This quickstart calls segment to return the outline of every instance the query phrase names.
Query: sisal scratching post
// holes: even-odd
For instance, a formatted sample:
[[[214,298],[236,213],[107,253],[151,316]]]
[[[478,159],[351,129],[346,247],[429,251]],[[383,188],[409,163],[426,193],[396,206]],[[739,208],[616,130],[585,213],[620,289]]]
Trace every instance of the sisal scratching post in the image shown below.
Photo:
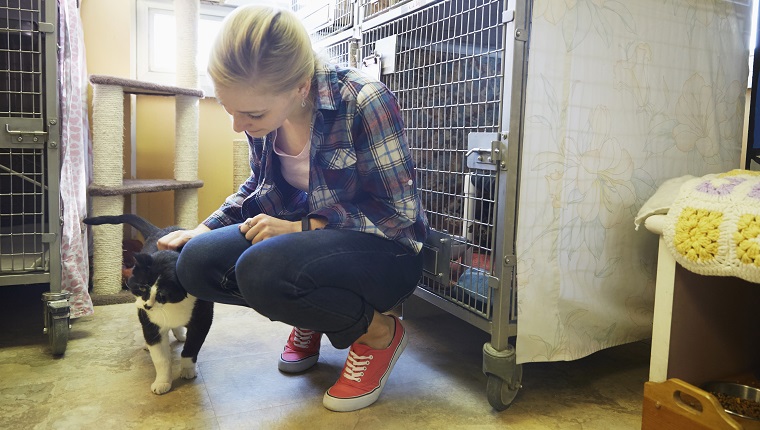
[[[122,184],[123,172],[123,162],[122,153],[124,134],[124,94],[121,87],[110,85],[94,85],[93,92],[93,184],[104,186],[118,186]],[[121,225],[93,226],[93,293],[98,294],[115,294],[121,291],[122,243],[123,229]],[[124,196],[98,196],[92,198],[92,206],[93,216],[121,214],[123,210]]]
[[[123,163],[122,152],[124,137],[124,95],[122,87],[113,85],[93,85],[93,146],[92,150],[93,160],[93,183],[102,186],[121,186],[123,177]],[[117,213],[121,213],[123,208],[119,208]]]
[[[199,101],[197,97],[177,95],[175,101],[175,179],[185,181],[198,180],[198,133]],[[175,0],[175,11],[177,23],[177,85],[188,88],[198,88],[197,55],[197,40],[199,16],[199,1]],[[175,223],[184,228],[194,228],[198,222],[198,196],[197,189],[175,190]]]
[[[243,184],[251,175],[251,170],[249,160],[249,150],[248,141],[245,139],[233,139],[233,176],[232,191],[237,192],[241,184]]]
[[[179,0],[175,0],[176,32],[177,46],[176,44],[177,53],[176,60],[177,86],[188,88],[198,88],[198,68],[197,63],[198,29],[198,25],[200,18],[198,1]]]
[[[118,294],[122,289],[122,266],[123,260],[122,249],[123,225],[100,225],[92,226],[93,232],[93,293],[103,295]],[[99,196],[92,199],[92,208],[93,216],[112,215],[122,214],[124,199],[120,194],[116,196]]]
[[[175,142],[175,179],[185,181],[197,180],[198,162],[198,98],[190,96],[178,95],[175,102],[176,117]],[[198,196],[197,189],[175,190],[175,223],[184,228],[193,228],[197,226],[198,208]]]

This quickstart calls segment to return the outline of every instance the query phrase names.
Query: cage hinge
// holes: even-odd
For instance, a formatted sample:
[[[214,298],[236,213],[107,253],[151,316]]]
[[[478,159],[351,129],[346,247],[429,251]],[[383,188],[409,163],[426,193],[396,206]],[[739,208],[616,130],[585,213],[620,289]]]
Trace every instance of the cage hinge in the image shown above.
[[[39,22],[38,24],[38,28],[40,32],[45,33],[54,33],[55,31],[55,26],[53,23],[43,22]]]
[[[515,255],[506,255],[504,258],[504,266],[511,267],[517,266],[516,265],[517,260]]]
[[[516,30],[515,28],[515,39],[522,42],[527,42],[528,40],[528,31],[525,29],[521,28],[517,28]]]

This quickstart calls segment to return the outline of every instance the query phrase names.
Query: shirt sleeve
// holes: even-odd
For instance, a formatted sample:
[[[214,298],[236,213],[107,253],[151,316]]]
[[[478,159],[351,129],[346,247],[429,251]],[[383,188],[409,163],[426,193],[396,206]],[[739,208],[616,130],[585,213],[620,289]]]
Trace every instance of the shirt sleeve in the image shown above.
[[[242,211],[243,203],[247,198],[253,194],[258,187],[258,182],[262,175],[262,168],[261,157],[263,154],[263,141],[251,143],[249,139],[249,144],[252,148],[249,152],[249,164],[251,168],[251,175],[239,188],[237,192],[227,197],[221,206],[203,221],[203,224],[211,229],[215,229],[229,225],[243,222],[245,218]]]
[[[394,95],[379,81],[363,85],[356,98],[356,111],[351,128],[352,137],[356,153],[356,167],[362,193],[352,202],[340,202],[311,213],[325,217],[328,221],[327,228],[345,228],[378,233],[392,239],[399,237],[405,229],[415,223],[421,210],[414,175],[414,164],[410,153],[398,104]]]
[[[222,205],[208,217],[202,223],[211,229],[215,229],[229,225],[243,222],[242,209],[242,204],[248,196],[252,194],[256,186],[256,176],[252,175],[245,183],[240,186],[237,192],[227,197]]]

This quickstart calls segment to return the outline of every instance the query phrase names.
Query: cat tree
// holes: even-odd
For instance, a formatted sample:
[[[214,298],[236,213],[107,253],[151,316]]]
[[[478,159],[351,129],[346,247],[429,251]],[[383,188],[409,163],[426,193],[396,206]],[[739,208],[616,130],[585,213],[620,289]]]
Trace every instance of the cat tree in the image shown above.
[[[198,90],[197,47],[197,33],[199,18],[199,1],[174,0],[177,35],[177,86],[168,86],[108,76],[92,75],[89,80],[93,86],[93,179],[88,189],[92,202],[92,216],[113,215],[123,214],[124,208],[124,196],[145,192],[174,191],[175,224],[185,228],[192,228],[197,225],[198,201],[197,189],[204,185],[198,178],[198,135],[199,99],[203,97],[203,92]],[[123,154],[125,118],[125,98],[133,94],[142,95],[171,96],[175,98],[175,143],[174,178],[157,180],[123,179]],[[123,225],[93,225],[93,293],[98,294],[115,294],[122,290],[122,249]]]

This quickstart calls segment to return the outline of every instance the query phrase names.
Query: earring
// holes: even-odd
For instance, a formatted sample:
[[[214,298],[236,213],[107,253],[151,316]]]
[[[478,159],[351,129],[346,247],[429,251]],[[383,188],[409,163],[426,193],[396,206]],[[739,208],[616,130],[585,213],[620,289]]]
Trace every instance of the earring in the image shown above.
[[[306,107],[306,95],[304,95],[302,99],[301,107],[304,108]]]

